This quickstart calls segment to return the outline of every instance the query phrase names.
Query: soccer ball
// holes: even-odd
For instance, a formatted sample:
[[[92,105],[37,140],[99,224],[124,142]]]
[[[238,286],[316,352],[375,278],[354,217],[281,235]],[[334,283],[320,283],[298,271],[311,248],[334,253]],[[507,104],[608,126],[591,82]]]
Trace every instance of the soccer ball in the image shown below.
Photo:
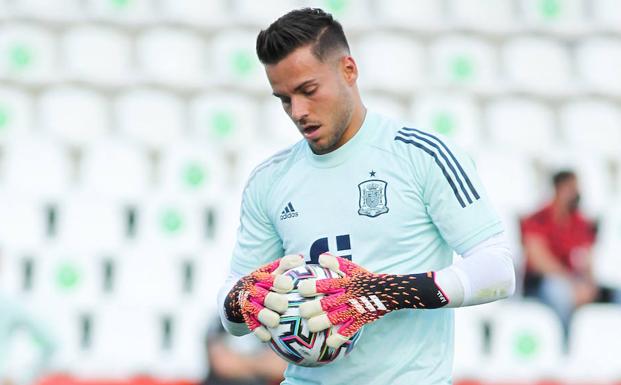
[[[273,351],[287,361],[297,365],[311,367],[321,366],[342,358],[351,352],[355,346],[363,330],[359,331],[338,349],[329,348],[326,343],[327,339],[332,333],[332,328],[316,333],[311,333],[308,328],[307,321],[299,315],[299,307],[302,303],[323,297],[323,295],[312,297],[302,297],[297,290],[298,284],[301,280],[308,279],[338,278],[338,274],[326,268],[313,264],[309,264],[291,269],[283,274],[293,278],[294,289],[288,293],[289,308],[280,318],[280,324],[274,328],[269,328],[272,338],[269,343]]]

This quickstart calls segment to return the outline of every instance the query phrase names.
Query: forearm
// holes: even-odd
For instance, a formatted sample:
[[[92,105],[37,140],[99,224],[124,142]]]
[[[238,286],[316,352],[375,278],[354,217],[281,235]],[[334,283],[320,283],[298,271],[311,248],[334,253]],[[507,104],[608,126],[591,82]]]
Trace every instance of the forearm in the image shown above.
[[[534,235],[526,235],[524,241],[524,252],[528,260],[530,267],[534,272],[546,275],[547,274],[551,274],[570,275],[570,270],[560,262],[560,258],[554,255],[546,243],[541,237]]]
[[[511,296],[515,290],[515,271],[511,254],[505,235],[501,233],[490,238],[474,247],[465,253],[462,259],[450,266],[437,272],[435,278],[438,286],[449,299],[448,307],[460,307],[481,304],[491,302]]]

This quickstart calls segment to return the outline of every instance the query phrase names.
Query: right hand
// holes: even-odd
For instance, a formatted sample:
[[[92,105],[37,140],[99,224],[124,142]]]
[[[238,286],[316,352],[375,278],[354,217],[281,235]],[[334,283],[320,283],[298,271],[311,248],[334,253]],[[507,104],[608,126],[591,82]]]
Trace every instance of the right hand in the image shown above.
[[[287,270],[304,265],[304,259],[302,255],[289,255],[265,265],[239,280],[227,296],[224,304],[226,316],[232,322],[245,323],[248,327],[261,341],[266,342],[272,338],[266,327],[276,327],[280,321],[280,315],[288,309],[288,298],[284,295],[293,289],[293,280],[289,277],[282,275]]]

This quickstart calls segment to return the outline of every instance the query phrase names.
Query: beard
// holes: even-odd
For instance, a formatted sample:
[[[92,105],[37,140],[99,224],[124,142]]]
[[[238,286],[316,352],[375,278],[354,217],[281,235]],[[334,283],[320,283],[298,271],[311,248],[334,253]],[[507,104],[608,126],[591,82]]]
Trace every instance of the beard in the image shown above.
[[[339,108],[334,113],[335,118],[331,125],[333,128],[326,139],[322,143],[309,141],[309,145],[315,154],[322,155],[333,151],[343,144],[341,141],[344,134],[352,120],[354,104],[350,96],[346,93],[342,92],[342,102],[338,104]]]

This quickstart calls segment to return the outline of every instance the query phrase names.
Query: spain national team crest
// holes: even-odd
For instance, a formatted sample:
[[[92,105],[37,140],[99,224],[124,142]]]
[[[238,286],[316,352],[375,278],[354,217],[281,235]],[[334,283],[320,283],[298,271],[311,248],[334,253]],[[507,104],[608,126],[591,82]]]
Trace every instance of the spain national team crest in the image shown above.
[[[358,214],[372,217],[376,217],[389,211],[387,204],[387,197],[386,192],[387,182],[381,180],[373,179],[362,182],[358,185],[359,191],[359,207]]]

